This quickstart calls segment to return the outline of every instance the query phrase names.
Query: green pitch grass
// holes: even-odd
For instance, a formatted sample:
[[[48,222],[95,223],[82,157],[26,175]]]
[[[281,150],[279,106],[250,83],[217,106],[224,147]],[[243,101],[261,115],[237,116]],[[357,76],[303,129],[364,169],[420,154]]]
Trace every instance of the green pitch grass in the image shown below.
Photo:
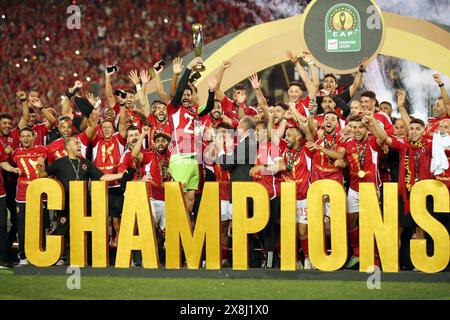
[[[203,279],[131,278],[103,276],[81,276],[81,290],[69,290],[66,285],[67,277],[63,276],[30,276],[14,275],[12,271],[0,271],[0,299],[151,299],[166,300],[197,299],[201,300],[216,299],[247,299],[251,300],[278,299],[288,299],[292,300],[307,299],[440,299],[450,300],[450,283],[433,283],[381,282],[381,289],[368,290],[365,281],[327,281],[244,279]]]

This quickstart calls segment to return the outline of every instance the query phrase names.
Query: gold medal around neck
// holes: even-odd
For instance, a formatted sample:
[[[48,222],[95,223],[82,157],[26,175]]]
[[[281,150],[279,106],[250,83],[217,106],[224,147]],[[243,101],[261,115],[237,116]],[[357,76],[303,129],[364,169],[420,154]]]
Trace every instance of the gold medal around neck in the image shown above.
[[[365,175],[365,171],[361,170],[358,172],[359,179],[360,178],[364,178],[366,174]]]

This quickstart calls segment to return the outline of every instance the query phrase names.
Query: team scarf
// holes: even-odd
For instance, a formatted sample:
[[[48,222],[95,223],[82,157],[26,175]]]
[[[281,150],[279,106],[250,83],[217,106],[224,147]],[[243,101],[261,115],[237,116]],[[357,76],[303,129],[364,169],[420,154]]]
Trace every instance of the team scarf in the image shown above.
[[[410,193],[414,185],[419,179],[418,174],[420,169],[420,162],[421,158],[425,156],[425,147],[421,139],[418,143],[411,143],[408,141],[406,141],[407,151],[405,155],[403,164],[405,169],[405,179],[399,179],[404,206],[404,214],[407,215],[410,213]],[[421,150],[418,153],[417,150]]]

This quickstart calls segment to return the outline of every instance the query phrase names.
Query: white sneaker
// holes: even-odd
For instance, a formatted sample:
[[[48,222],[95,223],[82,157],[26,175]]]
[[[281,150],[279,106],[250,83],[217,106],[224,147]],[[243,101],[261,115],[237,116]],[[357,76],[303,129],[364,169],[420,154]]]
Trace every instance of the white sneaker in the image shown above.
[[[29,265],[29,261],[26,259],[20,259],[19,264],[19,266],[25,266]]]
[[[304,263],[304,269],[307,270],[312,270],[313,268],[313,266],[309,258],[305,258]]]
[[[57,260],[59,261],[54,265],[59,266],[64,266],[65,265],[65,261],[63,259],[59,259],[61,260]]]
[[[301,260],[298,260],[297,263],[297,270],[303,270],[304,268],[302,263]]]

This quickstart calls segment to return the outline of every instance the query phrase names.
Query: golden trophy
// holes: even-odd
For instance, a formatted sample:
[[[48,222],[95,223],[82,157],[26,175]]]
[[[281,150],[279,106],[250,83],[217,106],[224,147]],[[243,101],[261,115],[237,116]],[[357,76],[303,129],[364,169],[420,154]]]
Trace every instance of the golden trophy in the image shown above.
[[[203,41],[202,26],[200,23],[196,23],[192,25],[193,39],[193,45],[194,53],[196,57],[201,57],[203,52]],[[193,68],[193,71],[199,72],[203,72],[207,69],[206,68],[203,64],[199,64]]]

